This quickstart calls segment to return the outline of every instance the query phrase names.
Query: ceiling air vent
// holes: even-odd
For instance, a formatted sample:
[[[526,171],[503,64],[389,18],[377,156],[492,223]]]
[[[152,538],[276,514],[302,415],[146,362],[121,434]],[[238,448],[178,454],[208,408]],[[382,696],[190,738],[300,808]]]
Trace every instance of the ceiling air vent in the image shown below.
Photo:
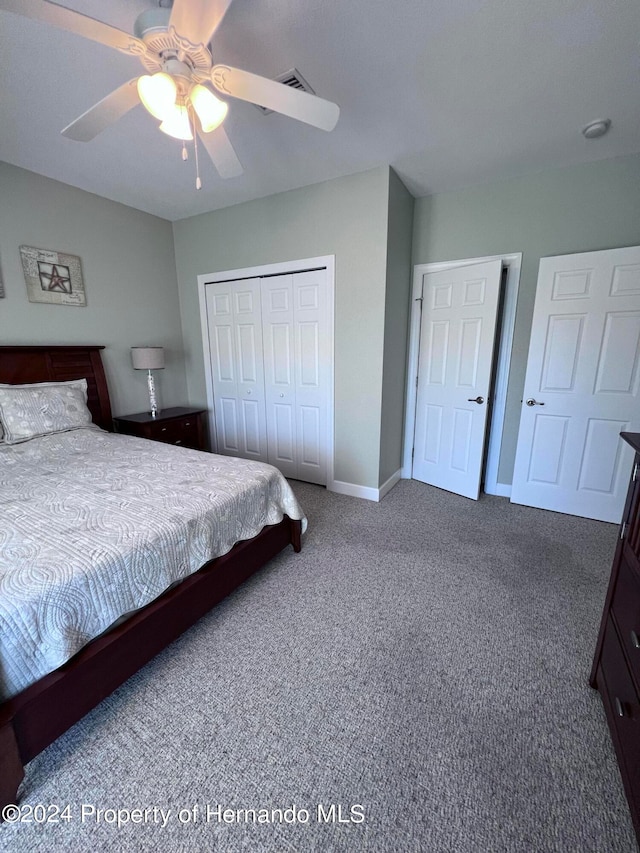
[[[307,82],[298,70],[294,68],[283,73],[272,79],[287,86],[315,95],[315,91]],[[254,105],[266,116],[274,111],[259,105]]]

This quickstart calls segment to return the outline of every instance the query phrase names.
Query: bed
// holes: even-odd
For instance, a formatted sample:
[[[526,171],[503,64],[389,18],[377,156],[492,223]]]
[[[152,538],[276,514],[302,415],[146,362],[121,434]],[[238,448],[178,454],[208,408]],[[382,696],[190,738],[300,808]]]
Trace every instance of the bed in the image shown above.
[[[99,346],[49,347],[0,346],[0,384],[18,385],[47,382],[70,384],[75,395],[79,379],[93,423],[16,442],[13,432],[0,447],[0,486],[4,485],[4,522],[5,564],[27,565],[38,581],[53,565],[58,585],[55,593],[37,599],[18,582],[4,587],[1,604],[0,666],[4,695],[0,695],[0,807],[15,802],[26,764],[236,587],[288,545],[300,551],[304,517],[285,479],[271,467],[113,434],[110,401]],[[101,602],[99,609],[68,630],[69,605],[59,603],[62,579],[81,573],[80,586],[70,587],[70,598]],[[119,550],[121,540],[135,540],[135,550],[123,557]],[[139,573],[132,578],[119,571],[125,562]],[[18,593],[11,612],[6,590]],[[119,523],[116,549],[112,532]],[[58,634],[46,634],[48,622]],[[35,538],[43,527],[46,539]]]

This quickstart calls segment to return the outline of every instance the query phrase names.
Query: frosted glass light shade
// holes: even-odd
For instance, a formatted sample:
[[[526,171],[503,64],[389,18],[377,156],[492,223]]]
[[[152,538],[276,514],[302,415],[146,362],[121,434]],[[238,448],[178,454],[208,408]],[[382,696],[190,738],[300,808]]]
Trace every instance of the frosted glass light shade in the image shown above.
[[[212,131],[222,124],[228,112],[228,105],[224,102],[219,100],[211,91],[201,84],[195,84],[190,91],[190,99],[194,109],[197,114],[201,124],[203,133],[207,133]]]
[[[137,82],[138,94],[143,105],[151,115],[161,120],[170,114],[175,104],[177,92],[176,84],[170,75],[164,72],[158,72],[151,75],[142,75]]]
[[[165,365],[164,351],[163,347],[131,347],[132,362],[134,369],[149,370],[163,369]]]
[[[159,129],[166,134],[180,140],[188,141],[193,139],[187,108],[183,105],[173,105],[171,112],[164,117]]]

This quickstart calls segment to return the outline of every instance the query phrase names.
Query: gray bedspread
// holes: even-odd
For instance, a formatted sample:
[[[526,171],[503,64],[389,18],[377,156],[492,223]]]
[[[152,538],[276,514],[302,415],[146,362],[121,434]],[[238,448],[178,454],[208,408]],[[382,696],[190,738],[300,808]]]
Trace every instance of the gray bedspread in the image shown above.
[[[199,452],[135,438],[107,433],[94,427],[41,437],[11,447],[0,443],[0,700],[6,699],[58,667],[124,615],[149,603],[175,582],[200,568],[205,562],[230,550],[236,542],[254,537],[266,525],[279,522],[285,513],[295,520],[304,516],[286,480],[276,468],[260,463]]]

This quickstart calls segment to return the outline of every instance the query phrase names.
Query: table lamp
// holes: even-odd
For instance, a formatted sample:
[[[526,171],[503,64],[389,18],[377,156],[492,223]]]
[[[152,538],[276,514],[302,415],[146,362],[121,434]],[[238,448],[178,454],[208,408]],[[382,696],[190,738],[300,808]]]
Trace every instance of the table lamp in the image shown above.
[[[157,404],[154,379],[152,370],[163,369],[165,365],[164,352],[163,347],[131,347],[132,364],[135,370],[148,370],[148,375],[147,379],[150,403],[150,413],[152,418],[157,417],[159,410]]]

